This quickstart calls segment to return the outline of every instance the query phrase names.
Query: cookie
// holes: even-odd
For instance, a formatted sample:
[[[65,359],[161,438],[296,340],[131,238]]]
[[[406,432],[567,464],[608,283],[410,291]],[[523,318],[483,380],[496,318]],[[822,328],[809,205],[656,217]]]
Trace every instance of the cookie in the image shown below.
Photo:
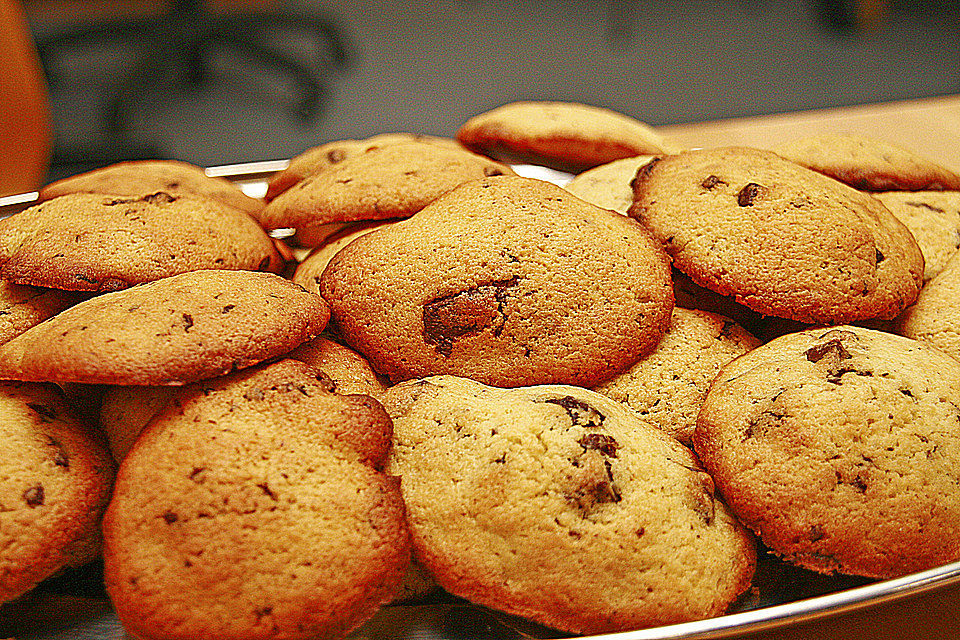
[[[359,155],[352,156],[327,169],[305,178],[276,197],[265,207],[261,220],[267,229],[293,228],[299,231],[330,223],[408,217],[448,191],[465,182],[489,176],[514,174],[509,167],[470,152],[422,142],[407,142],[372,148]]]
[[[378,222],[358,223],[352,224],[327,238],[304,258],[297,266],[292,278],[295,283],[299,284],[309,291],[319,294],[319,286],[321,275],[335,254],[355,239],[390,222]]]
[[[71,292],[12,284],[5,281],[0,281],[0,344],[6,342],[39,323],[80,301],[82,297]]]
[[[576,173],[603,164],[627,157],[658,154],[673,151],[653,129],[643,122],[608,109],[584,104],[567,102],[517,102],[507,104],[469,119],[458,130],[456,136],[460,143],[472,150],[509,163],[534,163]]]
[[[174,395],[176,387],[168,386],[110,386],[105,391],[102,398],[98,418],[99,426],[107,437],[112,454],[117,461],[121,461],[127,454],[142,430],[167,404]],[[329,378],[334,390],[341,394],[364,394],[378,399],[386,389],[386,385],[360,354],[321,336],[300,345],[286,356],[305,363],[321,371]]]
[[[922,281],[923,257],[911,233],[877,199],[766,151],[746,148],[720,148],[685,152],[648,162],[634,179],[634,202],[628,213],[644,224],[670,253],[675,267],[704,287],[731,297],[759,313],[811,324],[828,324],[894,317],[915,299]]]
[[[568,633],[598,634],[718,616],[750,583],[756,557],[752,539],[714,496],[711,478],[701,470],[691,451],[617,402],[585,389],[560,385],[510,389],[488,387],[469,379],[440,376],[398,384],[387,391],[384,403],[395,424],[389,471],[399,474],[416,556],[445,590],[476,603],[524,617]]]
[[[890,191],[874,195],[909,229],[917,241],[924,258],[924,282],[928,281],[934,277],[942,270],[946,263],[960,248],[960,191],[924,191],[920,192]]]
[[[453,191],[412,217],[358,238],[337,253],[321,275],[320,291],[331,307],[333,326],[346,343],[366,356],[376,370],[395,381],[443,373],[469,377],[501,387],[554,382],[591,386],[620,372],[654,347],[668,324],[674,301],[667,256],[640,225],[625,217],[591,205],[544,181],[504,176],[471,182]]]
[[[888,333],[849,326],[813,329],[777,338],[728,364],[711,387],[700,413],[694,439],[697,454],[738,518],[762,537],[767,546],[788,561],[812,570],[887,579],[960,560],[960,363],[922,343]]]
[[[925,285],[915,303],[896,319],[893,330],[897,333],[927,343],[960,360],[960,253],[955,253],[940,273]]]
[[[949,169],[913,152],[882,140],[859,135],[839,134],[826,134],[793,140],[777,146],[774,151],[783,157],[863,191],[886,191],[955,190],[960,189],[960,175]]]
[[[642,155],[613,161],[583,172],[573,177],[564,187],[567,191],[584,200],[604,208],[626,215],[633,201],[633,190],[631,183],[638,169],[651,160],[654,156]]]
[[[374,614],[379,607],[393,597],[409,559],[409,541],[397,482],[380,471],[390,443],[391,421],[379,404],[367,396],[342,396],[332,392],[326,377],[301,362],[285,360],[179,389],[176,399],[150,423],[120,467],[113,498],[103,521],[106,589],[127,632],[141,639],[219,640],[225,638],[283,637],[293,639],[340,638]]]
[[[331,381],[336,392],[342,394],[364,394],[380,400],[388,385],[373,369],[364,357],[351,349],[325,337],[321,336],[301,345],[289,353],[287,357],[304,362],[323,372]]]
[[[78,291],[111,291],[197,269],[224,269],[280,271],[283,263],[272,241],[249,215],[208,199],[157,192],[146,196],[118,196],[76,193],[62,196],[34,206],[0,221],[0,278],[15,283]]]
[[[130,385],[177,385],[212,377],[287,353],[295,347],[321,333],[329,317],[328,307],[320,297],[274,274],[247,271],[207,270],[190,272],[100,296],[78,304],[0,346],[0,379]]]
[[[330,142],[308,149],[299,155],[291,159],[287,167],[273,174],[268,181],[265,198],[268,202],[305,178],[320,172],[350,157],[362,154],[369,150],[393,144],[409,142],[421,142],[456,148],[461,148],[457,142],[451,139],[408,133],[387,133],[373,136],[363,140],[343,140]]]
[[[626,371],[593,388],[598,392],[626,405],[646,420],[686,444],[690,445],[699,410],[710,384],[723,366],[733,359],[760,345],[760,341],[730,319],[703,311],[691,310],[675,307],[670,326],[655,349]]]
[[[40,201],[49,200],[66,194],[83,193],[134,196],[141,196],[162,192],[175,196],[186,195],[208,198],[237,209],[255,217],[263,207],[264,201],[246,195],[237,185],[223,178],[208,176],[202,168],[185,162],[170,160],[145,160],[121,162],[58,180],[41,188],[38,197]]]
[[[66,568],[80,566],[97,558],[101,547],[100,519],[110,497],[114,468],[108,452],[95,437],[92,430],[75,417],[61,395],[51,387],[29,383],[0,382],[0,448],[4,467],[0,479],[0,602],[9,602],[32,590],[38,583]]]

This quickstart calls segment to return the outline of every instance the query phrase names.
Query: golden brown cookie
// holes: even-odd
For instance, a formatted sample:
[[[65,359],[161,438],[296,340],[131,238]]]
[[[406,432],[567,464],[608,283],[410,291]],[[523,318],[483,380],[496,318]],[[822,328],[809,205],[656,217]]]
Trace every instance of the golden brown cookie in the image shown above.
[[[449,148],[425,142],[407,142],[372,148],[361,154],[349,157],[331,167],[305,178],[276,197],[265,208],[260,220],[267,229],[293,228],[299,231],[330,223],[408,217],[448,191],[466,182],[488,176],[514,174],[509,167],[465,150]]]
[[[0,280],[67,290],[110,291],[196,269],[225,269],[281,271],[283,263],[272,241],[250,216],[233,208],[209,199],[156,192],[145,196],[119,196],[77,193],[65,195],[34,206],[0,221]]]
[[[182,195],[200,196],[221,202],[255,217],[263,207],[263,201],[246,195],[238,186],[223,178],[208,176],[202,168],[185,162],[170,160],[146,160],[121,162],[53,182],[40,189],[39,200],[44,201],[67,194],[84,193],[136,196],[141,196],[162,192],[177,196]]]
[[[894,324],[894,332],[927,343],[960,360],[960,253],[955,253],[939,274],[924,286],[916,302],[897,318]]]
[[[268,202],[305,178],[329,168],[351,157],[362,154],[369,150],[393,144],[409,142],[421,142],[454,148],[462,148],[455,140],[410,133],[385,133],[361,140],[342,140],[330,142],[308,149],[299,155],[291,159],[287,166],[270,177],[265,198]]]
[[[877,199],[766,151],[746,148],[723,148],[684,152],[647,163],[634,180],[634,203],[628,213],[646,226],[672,256],[674,266],[702,286],[729,296],[759,313],[807,323],[834,323],[893,318],[915,299],[922,281],[923,257],[911,233]]]
[[[902,190],[907,191],[960,189],[960,176],[955,172],[909,150],[876,138],[850,134],[825,134],[792,140],[776,147],[774,151],[783,157],[863,191],[883,191]]]
[[[925,344],[888,333],[848,326],[812,329],[778,338],[729,363],[713,384],[701,409],[694,441],[697,453],[737,517],[761,536],[764,542],[784,559],[813,570],[883,578],[903,575],[960,560],[960,363]]]
[[[917,241],[925,260],[924,281],[928,281],[937,275],[960,247],[960,191],[925,191],[919,192],[890,191],[874,194],[911,232]]]
[[[304,362],[321,371],[330,378],[336,392],[342,394],[365,394],[380,400],[388,385],[373,369],[364,357],[351,349],[323,336],[319,337],[304,343],[289,353],[287,357]]]
[[[379,471],[388,450],[392,424],[381,406],[369,397],[335,395],[324,375],[302,363],[286,360],[179,389],[176,399],[152,421],[123,462],[103,526],[106,588],[126,630],[141,639],[218,640],[265,637],[299,639],[340,638],[370,617],[394,595],[409,559],[409,543],[398,482]]]
[[[398,384],[386,392],[385,405],[395,424],[390,471],[399,474],[416,556],[445,590],[475,602],[571,633],[598,634],[718,616],[750,583],[755,563],[754,541],[713,494],[713,483],[687,448],[615,401],[586,389],[557,385],[500,390],[463,378],[440,376]]]
[[[601,207],[626,215],[633,201],[633,192],[632,181],[638,169],[653,159],[653,156],[643,155],[613,161],[588,170],[573,177],[563,188],[580,198]]]
[[[323,299],[274,274],[247,271],[205,270],[190,272],[100,296],[78,304],[0,346],[0,379],[130,385],[177,385],[215,376],[281,355],[321,333],[330,315]]]
[[[623,158],[641,155],[654,155],[671,151],[659,134],[646,124],[623,114],[607,109],[584,104],[567,102],[516,102],[507,104],[469,119],[457,130],[457,138],[465,147],[510,163],[527,163],[542,164],[574,173]]]
[[[504,176],[471,182],[453,191],[412,217],[358,238],[336,254],[320,278],[321,293],[331,306],[333,322],[342,339],[367,357],[375,369],[395,381],[439,373],[460,375],[503,387],[550,382],[594,385],[627,367],[654,347],[668,324],[673,304],[669,267],[665,254],[641,226],[625,217],[587,203],[548,183],[524,178]]]
[[[351,224],[340,231],[327,238],[304,258],[298,265],[291,279],[309,291],[319,294],[320,279],[323,272],[336,253],[355,239],[380,227],[391,223],[390,222],[377,221],[373,222]]]
[[[8,341],[35,325],[58,313],[81,300],[80,296],[72,292],[19,285],[0,280],[0,344]]]
[[[623,373],[595,387],[594,390],[628,406],[643,418],[687,445],[691,443],[698,412],[711,383],[723,365],[761,344],[759,340],[747,332],[734,321],[708,312],[675,307],[670,326],[655,349]]]
[[[79,566],[97,558],[101,547],[100,518],[110,498],[114,469],[110,455],[86,425],[76,418],[60,394],[51,387],[29,383],[0,382],[0,457],[3,467],[0,477],[0,602],[8,602],[30,591],[41,581],[68,567]]]

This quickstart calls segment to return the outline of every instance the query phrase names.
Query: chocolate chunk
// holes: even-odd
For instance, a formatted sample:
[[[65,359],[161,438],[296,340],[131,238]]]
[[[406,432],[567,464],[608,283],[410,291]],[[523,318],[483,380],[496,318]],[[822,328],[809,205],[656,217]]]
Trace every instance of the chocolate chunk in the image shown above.
[[[876,250],[875,248],[876,259],[876,263],[878,264],[884,260],[885,258],[884,254],[877,248]]]
[[[544,400],[545,403],[557,404],[565,409],[570,417],[574,426],[580,426],[596,428],[600,427],[605,419],[605,416],[595,408],[584,402],[576,399],[570,396],[566,396],[562,398],[552,398]]]
[[[188,332],[194,324],[193,318],[190,314],[184,313],[182,315],[182,320],[185,332]]]
[[[833,338],[822,344],[813,346],[805,351],[805,355],[808,361],[815,363],[818,362],[828,354],[833,353],[840,359],[848,359],[852,357],[848,351],[844,347],[839,338]]]
[[[595,433],[586,434],[577,441],[585,450],[598,450],[603,456],[617,458],[617,451],[621,445],[610,435]]]
[[[739,206],[743,207],[752,206],[754,203],[766,190],[763,186],[752,182],[743,187],[738,194],[737,200]]]
[[[22,498],[30,508],[44,505],[45,497],[44,489],[41,484],[37,484],[23,491]]]
[[[453,343],[463,337],[478,334],[490,328],[495,336],[499,336],[506,319],[503,306],[509,295],[509,290],[517,284],[518,277],[514,277],[481,285],[427,302],[423,305],[423,335],[427,344],[435,345],[437,352],[445,356],[451,355]]]
[[[711,174],[704,179],[701,183],[701,187],[709,190],[715,187],[720,184],[728,184],[717,176]]]
[[[167,524],[172,524],[178,521],[178,515],[170,511],[167,511],[161,516]]]

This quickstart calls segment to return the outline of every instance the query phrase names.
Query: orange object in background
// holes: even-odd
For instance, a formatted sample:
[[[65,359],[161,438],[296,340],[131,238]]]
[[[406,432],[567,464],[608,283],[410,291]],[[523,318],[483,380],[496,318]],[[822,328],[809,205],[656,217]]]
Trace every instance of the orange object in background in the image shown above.
[[[0,0],[0,49],[4,59],[3,70],[0,74],[0,196],[36,190],[45,180],[52,147],[52,129],[46,79],[41,68],[22,6],[18,0]]]

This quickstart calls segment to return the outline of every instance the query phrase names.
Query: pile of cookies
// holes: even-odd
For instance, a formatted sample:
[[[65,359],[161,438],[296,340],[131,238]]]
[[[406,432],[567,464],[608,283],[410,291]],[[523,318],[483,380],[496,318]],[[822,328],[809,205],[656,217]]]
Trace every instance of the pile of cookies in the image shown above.
[[[0,221],[0,372],[7,470],[0,481],[0,592],[4,603],[22,597],[47,577],[103,554],[107,592],[129,634],[139,639],[340,638],[391,602],[415,601],[437,590],[571,634],[600,634],[719,616],[751,588],[759,547],[813,571],[886,579],[960,560],[960,193],[960,176],[908,151],[845,135],[798,141],[780,149],[675,149],[643,123],[603,109],[570,103],[515,103],[477,116],[449,139],[399,133],[328,143],[308,150],[271,178],[263,200],[184,162],[121,163],[47,186],[34,207]],[[574,174],[560,184],[520,176],[523,162]]]

